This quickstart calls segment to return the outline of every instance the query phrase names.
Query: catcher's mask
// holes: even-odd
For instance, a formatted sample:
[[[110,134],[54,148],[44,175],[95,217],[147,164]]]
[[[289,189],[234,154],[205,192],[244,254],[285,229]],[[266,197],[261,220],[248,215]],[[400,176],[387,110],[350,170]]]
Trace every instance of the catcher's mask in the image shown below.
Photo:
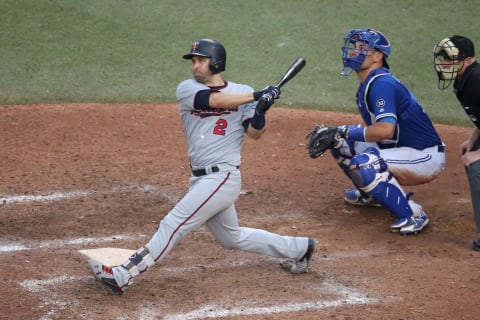
[[[209,39],[202,39],[195,41],[192,45],[190,53],[183,55],[183,59],[192,59],[193,56],[200,56],[212,58],[209,64],[210,71],[215,74],[224,71],[226,66],[226,51],[223,45],[219,42],[215,40]]]
[[[456,78],[460,69],[462,69],[464,60],[468,57],[474,57],[475,53],[474,50],[474,46],[471,40],[462,36],[455,35],[451,37],[442,39],[441,41],[436,44],[433,50],[434,62],[434,68],[438,77],[438,88],[442,90],[448,88],[450,85]]]
[[[370,51],[375,50],[382,52],[384,54],[383,63],[383,67],[389,68],[386,58],[390,55],[391,49],[389,40],[379,31],[372,29],[354,29],[349,31],[344,38],[345,43],[342,49],[343,70],[341,75],[348,76],[354,70],[359,70],[366,56],[370,54]],[[369,47],[364,48],[356,45],[357,42],[361,42]]]

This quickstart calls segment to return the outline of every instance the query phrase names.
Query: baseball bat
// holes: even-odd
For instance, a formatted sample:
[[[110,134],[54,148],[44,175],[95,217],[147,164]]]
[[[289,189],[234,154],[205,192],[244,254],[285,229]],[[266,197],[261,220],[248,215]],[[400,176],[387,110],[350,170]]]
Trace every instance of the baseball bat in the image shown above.
[[[297,75],[303,68],[306,64],[306,60],[302,57],[298,58],[297,58],[287,70],[284,74],[283,76],[278,82],[276,86],[281,87],[284,85]],[[265,102],[264,99],[260,98],[258,102],[262,107]]]
[[[287,70],[283,76],[277,84],[278,87],[281,87],[288,82],[300,72],[306,64],[306,60],[303,58],[297,58],[293,63]]]

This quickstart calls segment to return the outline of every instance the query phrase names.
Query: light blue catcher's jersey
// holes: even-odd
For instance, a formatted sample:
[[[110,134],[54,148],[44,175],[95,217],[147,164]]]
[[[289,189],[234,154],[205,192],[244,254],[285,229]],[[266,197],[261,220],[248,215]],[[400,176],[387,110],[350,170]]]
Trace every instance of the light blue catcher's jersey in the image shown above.
[[[197,92],[207,89],[214,91],[237,93],[253,92],[253,89],[249,86],[226,81],[224,86],[220,87],[211,88],[192,79],[181,81],[177,88],[177,97],[180,115],[183,122],[187,143],[189,160],[192,166],[197,167],[204,167],[210,165],[225,163],[239,167],[241,160],[241,150],[245,133],[243,122],[253,117],[256,104],[254,102],[241,105],[236,108],[232,109],[207,108],[202,110],[194,109],[194,100]]]
[[[407,87],[391,74],[389,70],[385,68],[380,68],[371,72],[364,83],[360,85],[357,91],[356,98],[358,109],[365,123],[368,125],[384,120],[391,122],[394,121],[396,125],[395,134],[392,140],[378,142],[379,148],[404,147],[410,147],[420,150],[437,145],[443,144],[427,113],[419,103],[417,99]]]

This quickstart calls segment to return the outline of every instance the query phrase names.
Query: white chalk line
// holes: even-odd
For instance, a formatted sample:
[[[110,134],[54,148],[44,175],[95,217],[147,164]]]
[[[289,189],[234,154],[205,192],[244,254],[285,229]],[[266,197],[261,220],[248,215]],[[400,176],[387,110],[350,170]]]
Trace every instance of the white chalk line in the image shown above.
[[[41,202],[52,201],[77,197],[84,197],[90,194],[89,192],[83,191],[84,192],[80,191],[76,192],[67,192],[63,193],[61,192],[57,192],[47,195],[20,195],[12,196],[0,197],[0,203],[7,204],[13,203],[32,202]]]
[[[65,200],[73,198],[85,197],[99,192],[92,190],[86,190],[82,191],[62,192],[56,192],[44,195],[22,195],[0,196],[0,204],[26,203],[31,202],[48,202],[52,201]],[[107,192],[130,191],[135,191],[150,192],[158,189],[154,186],[150,185],[130,185],[126,186],[122,186],[116,187]]]
[[[333,308],[340,307],[344,305],[362,305],[376,303],[380,302],[375,298],[370,298],[354,289],[346,287],[336,281],[332,278],[328,278],[325,284],[320,289],[326,290],[341,296],[342,298],[330,301],[309,301],[301,303],[278,305],[267,307],[258,307],[240,306],[232,308],[226,308],[216,305],[206,305],[184,314],[176,315],[168,315],[163,318],[165,320],[186,320],[212,318],[218,318],[238,316],[267,315],[282,313],[307,311],[308,310],[320,310],[328,308]]]
[[[331,277],[324,280],[324,284],[314,289],[319,289],[331,292],[341,297],[339,299],[318,301],[308,301],[301,303],[279,305],[275,305],[264,307],[257,307],[245,305],[241,305],[230,307],[226,307],[214,304],[204,305],[197,309],[181,314],[168,315],[162,318],[168,320],[186,320],[212,318],[220,318],[237,316],[268,315],[272,314],[318,310],[340,307],[346,305],[361,305],[379,303],[378,299],[369,297],[355,289],[346,287]],[[54,278],[42,280],[23,280],[19,284],[30,292],[39,294],[42,297],[46,298],[49,294],[42,294],[43,291],[52,293],[48,286],[57,286],[67,282],[93,281],[93,277],[81,276],[63,276]],[[47,320],[55,317],[72,302],[63,301],[57,294],[54,294],[54,299],[44,300],[42,306],[48,306],[50,310],[40,319]],[[150,306],[147,310],[137,310],[144,315],[140,318],[144,320],[154,319],[158,319],[163,312],[152,310]],[[206,266],[212,268],[215,266]]]
[[[60,248],[68,246],[75,246],[80,245],[102,243],[115,241],[122,240],[134,240],[146,237],[146,235],[140,235],[114,235],[106,237],[85,237],[67,240],[54,240],[42,241],[30,246],[28,244],[16,243],[9,243],[0,245],[0,254],[26,250],[37,250],[47,248]]]
[[[62,192],[55,192],[43,195],[11,195],[9,196],[0,194],[0,205],[7,204],[37,202],[49,202],[62,200],[66,200],[74,198],[86,197],[100,192],[96,190],[78,190],[80,191]],[[151,192],[158,191],[157,187],[150,185],[130,185],[124,186],[115,187],[108,191],[104,191],[99,193],[110,193],[122,191],[132,192],[131,191]],[[170,203],[175,203],[179,201],[179,196],[170,194],[164,192],[163,195]],[[240,195],[245,195],[251,193],[250,191],[241,191]]]
[[[20,286],[26,289],[32,293],[37,293],[43,291],[49,291],[44,287],[54,285],[58,285],[62,283],[72,281],[78,281],[86,279],[90,277],[84,276],[81,277],[77,276],[65,276],[67,275],[59,277],[41,280],[26,280],[19,282]]]

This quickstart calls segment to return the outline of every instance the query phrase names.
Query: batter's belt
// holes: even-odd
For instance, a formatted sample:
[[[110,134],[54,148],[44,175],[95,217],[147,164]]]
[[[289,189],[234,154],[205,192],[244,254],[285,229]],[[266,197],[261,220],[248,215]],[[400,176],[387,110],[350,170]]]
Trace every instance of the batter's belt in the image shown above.
[[[218,165],[212,165],[207,167],[198,169],[193,169],[191,170],[193,176],[198,177],[213,173],[220,172],[220,169]],[[239,166],[234,166],[234,168],[239,169]]]

